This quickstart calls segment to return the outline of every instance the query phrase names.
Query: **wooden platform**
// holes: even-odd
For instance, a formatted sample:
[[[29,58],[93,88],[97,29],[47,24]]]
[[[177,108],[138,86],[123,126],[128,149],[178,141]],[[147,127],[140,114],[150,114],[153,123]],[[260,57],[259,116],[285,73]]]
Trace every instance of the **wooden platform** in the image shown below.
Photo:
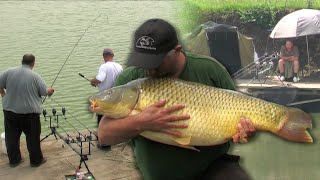
[[[270,78],[257,80],[258,79],[239,79],[235,80],[237,90],[244,93],[267,101],[288,106],[299,108],[309,113],[320,113],[320,108],[316,108],[320,106],[320,79],[303,79],[296,83],[283,81],[282,83],[277,76],[275,76]]]
[[[302,80],[296,83],[292,82],[287,82],[285,81],[281,82],[278,78],[274,77],[270,78],[265,80],[266,79],[256,80],[258,79],[254,79],[252,82],[251,79],[239,79],[235,80],[235,81],[237,88],[242,89],[247,88],[245,89],[252,88],[258,89],[269,88],[281,88],[285,87],[290,88],[296,88],[314,90],[320,90],[320,78],[319,81],[304,81]]]

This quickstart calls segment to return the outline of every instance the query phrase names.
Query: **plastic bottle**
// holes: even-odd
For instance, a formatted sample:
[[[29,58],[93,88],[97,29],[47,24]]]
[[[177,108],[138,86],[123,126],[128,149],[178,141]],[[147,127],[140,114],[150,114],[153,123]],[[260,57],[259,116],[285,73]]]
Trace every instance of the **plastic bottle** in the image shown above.
[[[7,150],[5,140],[5,135],[4,131],[1,135],[1,140],[2,148],[2,152],[5,154],[7,154]]]
[[[79,168],[77,168],[75,172],[76,178],[76,180],[80,180],[80,175],[81,173]]]

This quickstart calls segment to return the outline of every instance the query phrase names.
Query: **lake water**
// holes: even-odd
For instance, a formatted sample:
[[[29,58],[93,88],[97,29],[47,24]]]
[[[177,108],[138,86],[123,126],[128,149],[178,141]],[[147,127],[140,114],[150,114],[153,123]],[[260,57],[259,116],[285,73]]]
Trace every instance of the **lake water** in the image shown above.
[[[101,56],[103,48],[110,47],[115,51],[115,60],[124,66],[129,52],[132,32],[144,20],[155,17],[165,18],[180,28],[183,20],[176,15],[183,9],[173,1],[80,1],[0,1],[0,72],[12,66],[20,66],[22,55],[31,52],[36,56],[36,66],[34,70],[44,78],[48,85],[52,84],[67,57],[85,30],[92,24],[72,53],[54,84],[55,94],[45,102],[44,107],[50,113],[53,106],[59,113],[61,108],[56,102],[65,108],[71,114],[67,114],[67,120],[70,124],[60,119],[60,125],[68,131],[72,131],[71,125],[79,129],[84,129],[81,123],[90,128],[96,129],[96,119],[88,110],[88,97],[98,90],[91,87],[87,81],[77,74],[81,73],[90,79],[96,75],[99,66],[102,62]],[[233,150],[234,154],[240,154],[243,158],[242,164],[254,179],[278,180],[298,180],[302,179],[309,180],[319,179],[320,159],[319,151],[320,147],[319,139],[320,135],[319,127],[315,127],[312,131],[312,135],[316,139],[314,144],[309,145],[290,143],[268,133],[262,133],[255,138],[252,143],[234,146]],[[48,122],[44,122],[42,116],[42,135],[49,134]],[[0,112],[0,132],[3,132],[3,114]],[[313,114],[315,124],[319,124],[320,114]],[[94,18],[101,16],[93,23]]]
[[[12,66],[20,66],[23,54],[28,53],[33,53],[36,57],[36,65],[34,70],[42,76],[48,85],[52,84],[63,64],[79,39],[84,35],[70,56],[54,84],[55,93],[52,97],[47,99],[44,104],[44,108],[50,113],[53,106],[60,113],[62,108],[55,102],[57,102],[80,121],[90,128],[95,128],[96,122],[92,114],[87,111],[88,107],[88,98],[92,93],[98,92],[96,88],[91,87],[89,83],[77,74],[81,73],[90,79],[96,76],[99,65],[102,63],[102,50],[107,47],[112,48],[115,54],[115,61],[125,66],[126,59],[130,49],[132,33],[144,20],[151,18],[162,18],[168,20],[178,28],[181,21],[176,17],[178,11],[177,2],[171,1],[94,1],[90,2],[84,1],[0,1],[0,72]],[[78,128],[83,129],[84,127],[73,118],[67,115],[67,119]],[[3,114],[0,112],[0,132],[3,132]],[[46,123],[42,123],[43,127],[43,134],[49,132]],[[88,31],[83,35],[83,33],[89,27]],[[97,21],[93,22],[93,20],[98,17]],[[69,128],[68,123],[64,127]]]

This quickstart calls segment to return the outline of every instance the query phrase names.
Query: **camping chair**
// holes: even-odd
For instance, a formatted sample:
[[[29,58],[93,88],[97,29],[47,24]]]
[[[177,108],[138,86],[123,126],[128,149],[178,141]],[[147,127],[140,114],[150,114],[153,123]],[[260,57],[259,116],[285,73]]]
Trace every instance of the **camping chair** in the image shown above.
[[[286,62],[284,66],[284,75],[286,79],[294,78],[293,77],[294,73],[293,69],[294,71],[294,66],[293,62]],[[298,76],[300,77],[304,77],[304,66],[306,65],[306,61],[304,59],[300,59],[299,57],[299,67]]]
[[[305,67],[308,63],[308,58],[306,54],[305,54],[303,50],[299,51],[299,71],[298,73],[300,77],[300,73],[302,78],[306,75],[305,74],[304,69]]]
[[[285,62],[284,67],[284,77],[287,79],[293,78],[294,74],[294,66],[293,62]]]

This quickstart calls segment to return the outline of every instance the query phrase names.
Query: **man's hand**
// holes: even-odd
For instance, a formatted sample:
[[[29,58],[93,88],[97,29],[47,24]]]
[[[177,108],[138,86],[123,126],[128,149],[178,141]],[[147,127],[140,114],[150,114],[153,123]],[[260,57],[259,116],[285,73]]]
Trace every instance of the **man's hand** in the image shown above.
[[[238,131],[233,137],[233,142],[236,143],[240,143],[238,142],[244,143],[248,142],[248,138],[254,135],[256,131],[251,121],[252,120],[246,119],[241,117],[238,126]]]
[[[290,56],[288,60],[289,61],[291,62],[294,61],[295,56],[294,58],[294,56]]]
[[[174,121],[176,121],[189,119],[191,117],[189,115],[177,114],[172,114],[184,108],[184,105],[175,105],[168,107],[164,108],[166,101],[162,100],[147,107],[141,112],[137,114],[130,116],[122,118],[117,119],[113,119],[104,115],[99,124],[98,131],[99,141],[100,143],[109,145],[116,144],[127,141],[135,137],[144,131],[153,131],[160,132],[177,137],[181,137],[182,135],[179,131],[179,129],[187,128],[187,125],[180,122],[178,123]]]
[[[54,89],[52,87],[48,87],[50,88],[47,88],[48,94],[48,96],[50,96],[54,93]]]
[[[4,88],[0,88],[0,91],[1,97],[4,97],[6,92],[5,92]]]
[[[90,82],[91,86],[95,87],[102,82],[100,81],[95,78],[93,78]]]
[[[94,87],[96,87],[96,84],[94,82],[90,81],[90,85]]]
[[[148,107],[143,111],[139,114],[137,116],[137,121],[139,121],[141,125],[141,130],[143,131],[147,130],[160,132],[179,137],[183,136],[182,135],[178,130],[174,130],[173,128],[187,128],[188,126],[187,124],[177,123],[173,122],[175,121],[184,120],[190,119],[190,115],[184,114],[177,114],[173,115],[173,113],[180,110],[184,108],[185,106],[180,104],[171,106],[166,108],[164,108],[166,101],[164,100],[160,100],[160,101]]]

